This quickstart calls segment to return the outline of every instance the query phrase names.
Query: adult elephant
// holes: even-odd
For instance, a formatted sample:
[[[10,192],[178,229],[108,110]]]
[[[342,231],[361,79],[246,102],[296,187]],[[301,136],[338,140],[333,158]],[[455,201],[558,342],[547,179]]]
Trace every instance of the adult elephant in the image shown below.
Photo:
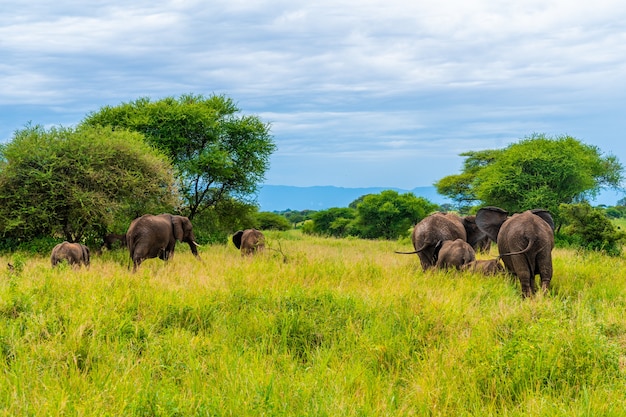
[[[396,252],[407,254],[417,254],[420,260],[421,265],[424,271],[436,265],[438,252],[436,249],[438,244],[444,241],[460,239],[464,240],[473,247],[484,237],[485,233],[476,225],[474,216],[461,217],[455,214],[451,213],[436,212],[424,218],[414,227],[412,235],[412,242],[415,250],[412,252]]]
[[[133,273],[137,269],[144,260],[157,257],[165,261],[173,257],[176,241],[184,242],[188,243],[192,253],[198,259],[200,259],[197,248],[199,246],[196,242],[191,221],[187,217],[169,214],[152,215],[146,214],[132,221],[126,234],[126,243],[130,253],[130,257],[133,263]]]
[[[53,247],[51,254],[51,263],[53,268],[59,263],[64,260],[70,265],[74,267],[79,267],[84,264],[87,268],[90,264],[90,251],[87,246],[79,243],[72,243],[65,241]]]
[[[435,249],[437,253],[437,257],[436,266],[443,269],[454,268],[458,270],[464,265],[469,263],[475,261],[475,252],[472,246],[463,239],[459,238],[455,240],[448,240],[439,242]]]
[[[535,276],[539,273],[542,289],[545,293],[549,288],[553,273],[552,258],[551,254],[554,247],[554,223],[551,215],[547,210],[539,209],[529,210],[509,216],[507,211],[497,207],[486,207],[479,210],[476,215],[476,223],[497,245],[500,257],[508,271],[517,276],[520,282],[523,296],[527,297],[533,295],[537,290]]]
[[[258,230],[254,229],[248,229],[244,230],[239,230],[232,236],[232,240],[237,249],[240,249],[242,256],[254,254],[256,252],[260,252],[264,250],[265,246],[265,238],[262,232]]]

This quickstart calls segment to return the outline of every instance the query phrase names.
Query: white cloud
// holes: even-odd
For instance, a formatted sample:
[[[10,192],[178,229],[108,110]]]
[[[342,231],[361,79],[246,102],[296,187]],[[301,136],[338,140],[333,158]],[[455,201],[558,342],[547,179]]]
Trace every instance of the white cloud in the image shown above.
[[[0,112],[3,138],[22,125],[25,119],[50,123],[58,119],[64,122],[106,104],[115,104],[142,96],[160,97],[184,93],[225,94],[234,98],[245,112],[255,112],[270,121],[278,146],[273,172],[281,169],[282,160],[304,155],[345,160],[344,166],[377,158],[386,162],[425,155],[419,166],[428,166],[433,158],[449,158],[457,163],[459,152],[479,147],[500,146],[537,131],[585,134],[585,139],[604,141],[624,130],[623,115],[615,109],[622,106],[626,93],[623,75],[626,71],[626,3],[615,0],[600,0],[590,3],[555,0],[527,0],[505,3],[493,0],[431,2],[427,1],[373,0],[305,1],[183,0],[124,2],[105,0],[89,2],[29,0],[28,4],[7,0],[0,18],[0,77]],[[357,177],[367,181],[369,168]]]

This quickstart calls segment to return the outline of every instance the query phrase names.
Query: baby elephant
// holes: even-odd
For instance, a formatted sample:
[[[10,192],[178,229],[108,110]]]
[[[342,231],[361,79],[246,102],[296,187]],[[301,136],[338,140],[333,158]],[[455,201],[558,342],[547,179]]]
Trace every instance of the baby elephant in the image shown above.
[[[499,259],[493,259],[489,260],[476,260],[472,262],[466,264],[461,267],[462,270],[472,272],[480,273],[484,275],[489,276],[501,274],[504,274],[505,272],[504,266],[500,263]]]
[[[60,261],[66,260],[68,264],[74,267],[79,267],[83,264],[88,267],[90,263],[90,252],[88,247],[79,243],[71,243],[64,241],[53,248],[51,255],[51,263],[54,268]]]
[[[455,240],[447,240],[438,242],[435,249],[437,259],[436,266],[443,269],[452,268],[460,269],[462,265],[469,263],[475,260],[475,252],[471,245],[462,239],[457,239]]]
[[[265,238],[262,232],[255,229],[247,229],[245,230],[239,230],[233,235],[232,240],[237,249],[241,249],[241,255],[251,255],[257,252],[262,252],[265,246]]]

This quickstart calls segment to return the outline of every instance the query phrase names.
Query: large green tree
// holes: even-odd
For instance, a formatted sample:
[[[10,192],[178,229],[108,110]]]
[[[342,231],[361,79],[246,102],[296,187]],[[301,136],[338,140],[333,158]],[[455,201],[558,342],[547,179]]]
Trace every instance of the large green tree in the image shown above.
[[[466,213],[471,206],[476,203],[477,199],[473,185],[478,172],[482,169],[495,161],[498,156],[502,151],[500,150],[486,150],[482,151],[470,151],[459,154],[466,158],[464,162],[462,173],[444,177],[435,184],[439,194],[446,196],[455,202],[457,207],[461,213]]]
[[[115,106],[106,106],[88,115],[82,124],[89,125],[111,126],[116,129],[126,129],[142,133],[148,142],[165,152],[172,160],[178,171],[180,181],[181,195],[184,200],[181,205],[184,213],[191,218],[202,212],[216,207],[221,200],[233,199],[254,204],[254,197],[269,165],[269,158],[276,147],[270,134],[270,126],[254,115],[242,115],[233,100],[221,95],[206,96],[189,94],[178,97],[169,97],[155,101],[145,98]]]
[[[623,167],[614,155],[603,155],[598,147],[585,144],[570,136],[560,136],[552,138],[542,134],[535,134],[501,150],[464,153],[467,158],[463,172],[459,175],[442,178],[435,185],[440,193],[456,200],[499,206],[511,212],[517,212],[539,207],[547,209],[558,215],[560,203],[567,204],[592,198],[604,187],[619,188],[623,177]]]
[[[91,127],[72,128],[54,127],[47,130],[41,126],[28,126],[16,132],[10,142],[0,147],[0,229],[5,237],[21,240],[45,236],[59,236],[71,241],[78,241],[89,235],[98,235],[120,223],[120,231],[124,231],[130,220],[140,213],[170,209],[176,201],[175,179],[172,174],[172,166],[166,156],[147,145],[140,134],[126,131],[113,131],[109,128]]]

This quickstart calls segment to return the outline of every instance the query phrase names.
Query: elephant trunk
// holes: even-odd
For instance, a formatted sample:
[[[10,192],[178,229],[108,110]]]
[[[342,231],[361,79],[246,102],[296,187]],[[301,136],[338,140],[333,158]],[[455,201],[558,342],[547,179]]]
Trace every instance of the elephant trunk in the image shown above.
[[[200,259],[197,248],[200,246],[195,240],[190,240],[188,243],[192,253],[198,259]]]

